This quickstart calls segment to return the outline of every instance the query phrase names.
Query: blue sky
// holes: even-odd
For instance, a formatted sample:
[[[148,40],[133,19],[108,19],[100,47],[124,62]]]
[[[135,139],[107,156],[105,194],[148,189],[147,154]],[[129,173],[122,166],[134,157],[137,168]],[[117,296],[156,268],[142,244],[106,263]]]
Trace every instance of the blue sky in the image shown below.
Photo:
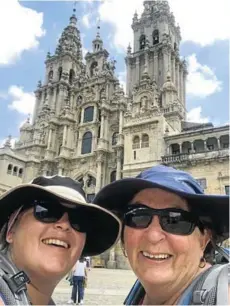
[[[32,1],[0,0],[0,39],[1,43],[0,54],[0,145],[10,133],[14,139],[19,136],[19,128],[22,123],[33,110],[34,98],[33,92],[39,79],[43,79],[45,70],[44,62],[46,57],[47,51],[54,52],[60,34],[69,21],[73,7],[73,1]],[[192,121],[203,122],[211,121],[216,125],[226,124],[229,120],[229,112],[228,108],[229,94],[229,49],[230,23],[228,13],[230,9],[230,0],[213,1],[203,0],[168,0],[175,17],[181,28],[182,39],[181,50],[181,55],[187,59],[189,71],[187,86],[187,102],[188,120]],[[125,67],[124,58],[129,41],[132,45],[132,31],[130,26],[135,9],[140,14],[143,8],[141,0],[125,1],[119,0],[97,1],[76,1],[76,13],[78,20],[78,27],[81,32],[84,54],[91,49],[91,43],[96,34],[98,21],[100,17],[101,35],[104,42],[104,47],[109,51],[111,58],[117,59],[116,73],[122,83],[125,83]]]

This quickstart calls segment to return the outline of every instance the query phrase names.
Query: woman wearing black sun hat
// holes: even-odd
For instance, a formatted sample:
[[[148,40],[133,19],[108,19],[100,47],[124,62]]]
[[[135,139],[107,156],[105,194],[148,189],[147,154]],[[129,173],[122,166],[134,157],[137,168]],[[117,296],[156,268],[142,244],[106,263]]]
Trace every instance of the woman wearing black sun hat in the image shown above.
[[[0,198],[0,227],[1,231],[0,242],[0,305],[18,304],[24,305],[29,304],[46,305],[53,304],[51,297],[54,290],[59,282],[71,269],[81,256],[92,256],[97,255],[113,247],[119,238],[121,229],[120,220],[111,212],[95,204],[87,203],[84,192],[79,182],[67,177],[60,176],[46,177],[42,176],[35,178],[31,183],[17,186],[4,193]]]

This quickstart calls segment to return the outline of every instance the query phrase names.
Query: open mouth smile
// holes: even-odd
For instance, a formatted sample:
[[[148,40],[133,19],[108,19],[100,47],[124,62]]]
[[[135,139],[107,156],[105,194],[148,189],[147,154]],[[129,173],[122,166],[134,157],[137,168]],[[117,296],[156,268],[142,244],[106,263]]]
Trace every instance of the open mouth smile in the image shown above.
[[[50,238],[48,239],[43,239],[42,241],[44,244],[52,246],[61,248],[68,249],[70,248],[70,245],[66,242],[62,240]]]

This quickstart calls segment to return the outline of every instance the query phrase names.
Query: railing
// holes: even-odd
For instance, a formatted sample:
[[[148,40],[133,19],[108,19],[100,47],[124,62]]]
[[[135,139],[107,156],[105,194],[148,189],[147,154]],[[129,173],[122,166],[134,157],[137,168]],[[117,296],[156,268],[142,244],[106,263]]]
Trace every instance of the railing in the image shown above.
[[[229,156],[229,149],[220,149],[218,150],[212,151],[208,151],[189,153],[181,153],[177,154],[169,155],[162,156],[162,162],[165,163],[176,163],[185,161],[190,160],[195,160],[209,158],[218,158],[226,156]]]

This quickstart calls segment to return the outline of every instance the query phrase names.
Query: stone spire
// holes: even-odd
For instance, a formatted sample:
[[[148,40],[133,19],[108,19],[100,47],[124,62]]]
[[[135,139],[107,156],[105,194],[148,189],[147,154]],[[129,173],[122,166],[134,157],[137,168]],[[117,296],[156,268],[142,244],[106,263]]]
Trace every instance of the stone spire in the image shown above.
[[[96,37],[92,42],[93,52],[97,52],[103,50],[103,41],[100,36],[100,20],[99,20],[97,28],[97,32]]]
[[[59,40],[55,53],[57,55],[61,55],[66,53],[70,53],[76,58],[80,61],[82,61],[82,47],[80,37],[80,32],[76,26],[77,24],[77,19],[75,14],[76,10],[74,7],[73,12],[73,13],[69,20],[69,25],[66,27],[64,29]]]
[[[4,148],[8,148],[6,147],[11,148],[11,143],[12,137],[13,136],[9,135],[4,144]]]

